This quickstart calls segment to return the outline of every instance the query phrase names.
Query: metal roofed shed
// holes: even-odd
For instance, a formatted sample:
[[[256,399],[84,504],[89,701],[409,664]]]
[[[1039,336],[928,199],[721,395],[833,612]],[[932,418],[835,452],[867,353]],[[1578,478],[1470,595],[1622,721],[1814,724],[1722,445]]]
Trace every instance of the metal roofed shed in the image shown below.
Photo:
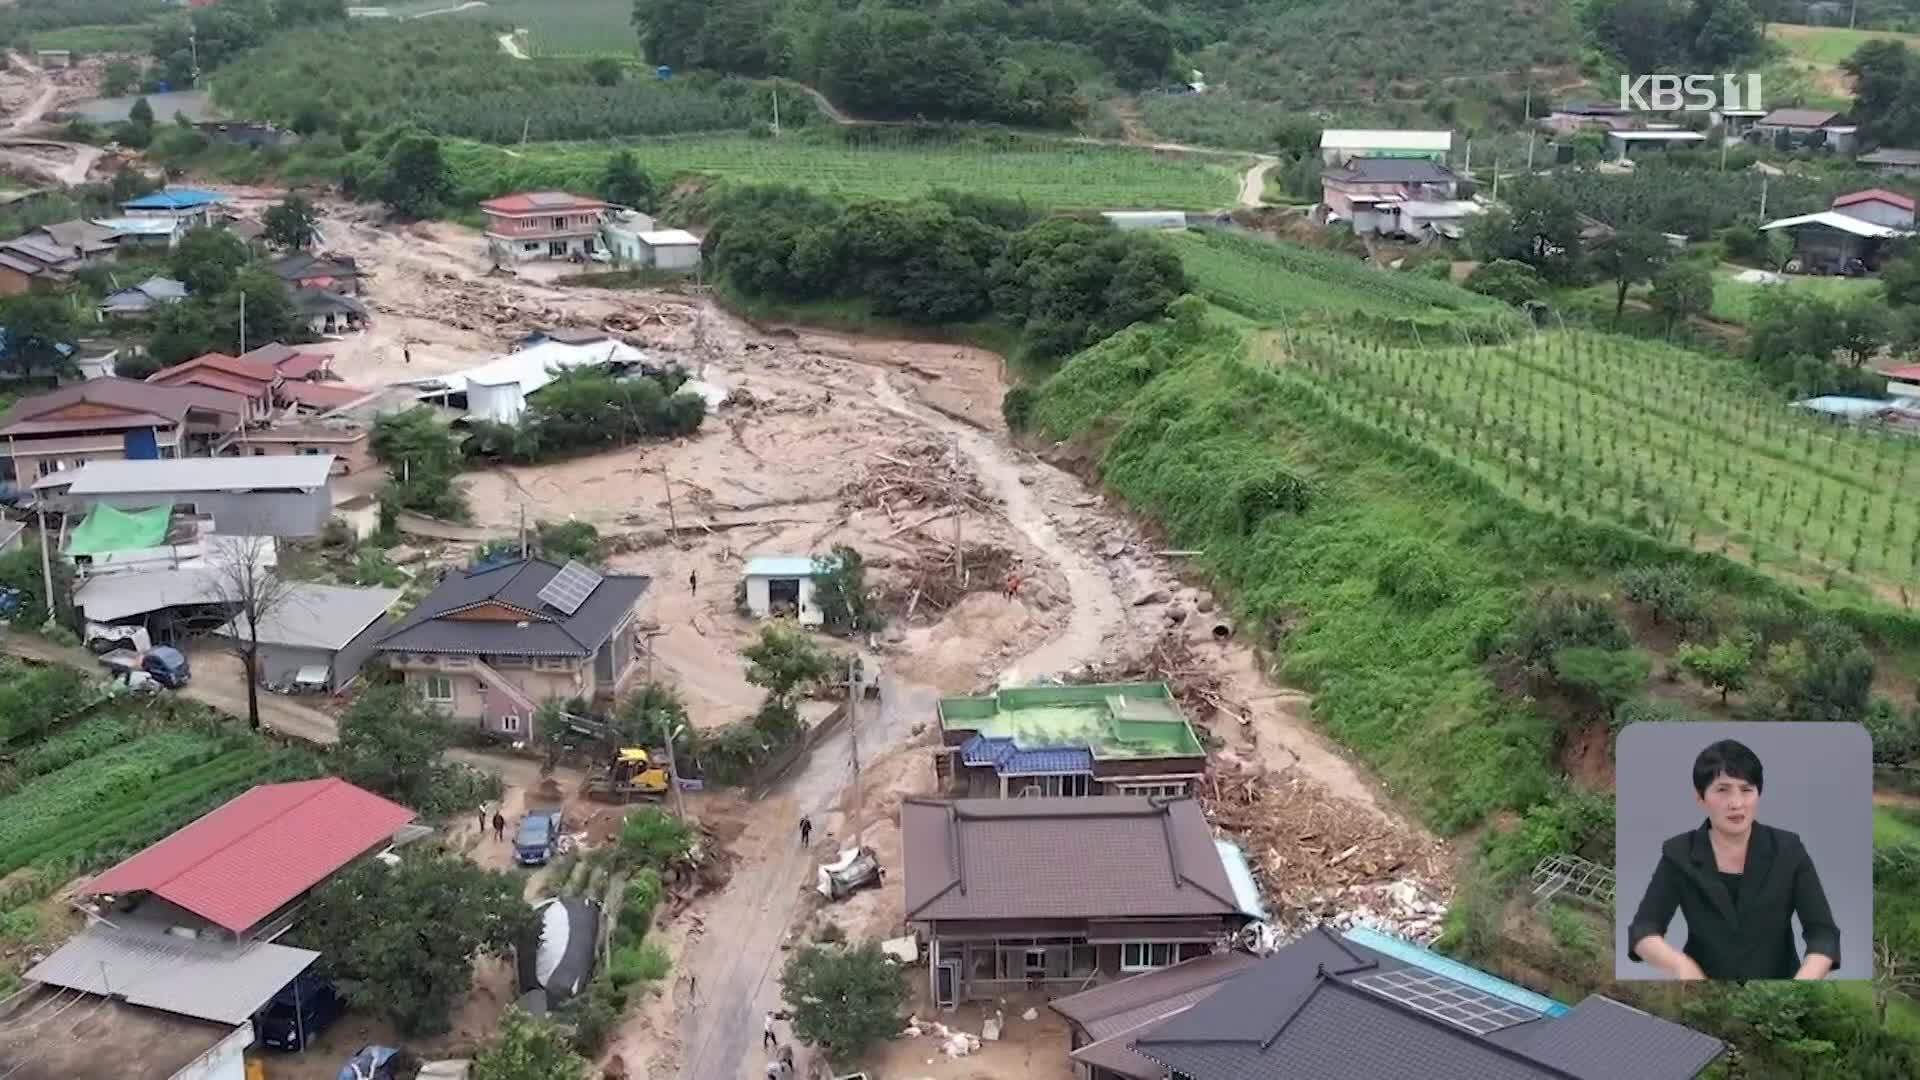
[[[318,686],[328,691],[337,691],[352,681],[391,625],[388,613],[403,593],[398,589],[293,583],[259,626],[259,677],[267,682],[314,684],[316,668]],[[244,613],[214,633],[243,643],[251,638]]]
[[[145,509],[160,505],[191,505],[197,513],[212,515],[226,533],[296,537],[317,535],[332,514],[331,477],[333,454],[212,458],[183,458],[91,461],[76,471],[57,498],[71,510],[106,505],[121,509]]]
[[[25,974],[30,981],[116,998],[131,1004],[203,1020],[233,1024],[245,1023],[286,985],[318,959],[319,952],[262,942],[237,943],[190,939],[162,932],[121,929],[102,922],[89,926]]]
[[[754,618],[765,618],[776,615],[794,615],[802,625],[821,625],[825,616],[814,600],[816,566],[813,556],[760,555],[748,558],[743,571],[746,607]]]
[[[637,237],[647,264],[659,270],[692,270],[699,267],[701,260],[701,239],[688,232],[676,229],[639,232]]]
[[[129,211],[185,211],[208,207],[229,201],[227,197],[218,193],[188,188],[167,188],[128,200],[121,204],[122,209]]]
[[[413,811],[334,777],[314,780],[256,786],[86,882],[88,895],[147,893],[236,934],[245,933],[360,856],[383,844],[416,816]]]

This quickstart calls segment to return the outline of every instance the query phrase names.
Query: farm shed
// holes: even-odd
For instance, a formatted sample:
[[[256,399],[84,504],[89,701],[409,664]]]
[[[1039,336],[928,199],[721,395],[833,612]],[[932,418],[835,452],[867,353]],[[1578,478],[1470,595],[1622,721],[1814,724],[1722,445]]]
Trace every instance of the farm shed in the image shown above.
[[[1920,150],[1892,148],[1883,148],[1857,158],[1857,163],[1872,167],[1883,176],[1909,176],[1920,175]]]
[[[677,229],[641,232],[638,238],[644,254],[644,264],[660,270],[696,270],[701,264],[701,239],[688,232]]]
[[[1794,257],[1807,269],[1830,266],[1849,259],[1858,259],[1873,266],[1886,241],[1912,235],[1910,231],[1892,228],[1833,211],[1822,212],[1774,220],[1761,226],[1762,231],[1786,230],[1794,241]]]
[[[802,625],[820,625],[825,618],[814,600],[815,563],[811,556],[763,556],[750,557],[744,571],[747,608],[755,618],[765,618],[772,615],[795,614]]]
[[[48,488],[50,498],[72,511],[104,505],[124,510],[140,510],[163,506],[192,506],[195,513],[212,516],[226,533],[295,537],[317,536],[331,515],[331,475],[333,458],[331,454],[287,457],[236,457],[91,461],[77,470],[63,474],[64,486]]]
[[[1184,229],[1187,225],[1187,214],[1181,211],[1106,211],[1101,214],[1114,227],[1123,230],[1156,229]]]
[[[258,678],[268,683],[317,683],[334,692],[350,684],[391,624],[388,612],[401,596],[399,589],[367,588],[302,583],[291,586],[285,598],[260,621]],[[243,644],[250,638],[245,615],[238,616],[214,635]],[[324,681],[311,678],[324,673]]]
[[[1617,159],[1626,159],[1630,152],[1640,152],[1644,150],[1664,150],[1674,146],[1685,146],[1705,143],[1707,136],[1699,132],[1676,129],[1648,129],[1644,130],[1612,130],[1605,133],[1609,146],[1615,152]]]
[[[1874,188],[1855,192],[1835,198],[1831,207],[1832,211],[1891,228],[1911,230],[1915,224],[1915,200],[1905,195],[1879,188]]]

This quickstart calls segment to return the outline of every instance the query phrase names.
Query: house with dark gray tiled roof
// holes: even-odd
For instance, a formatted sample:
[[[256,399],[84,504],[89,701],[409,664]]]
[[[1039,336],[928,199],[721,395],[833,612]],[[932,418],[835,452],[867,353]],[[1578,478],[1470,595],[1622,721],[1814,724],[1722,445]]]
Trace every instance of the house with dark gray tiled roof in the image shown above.
[[[574,561],[562,566],[540,559],[519,559],[453,571],[376,645],[377,652],[411,685],[456,720],[470,722],[489,734],[517,741],[537,740],[532,721],[534,711],[544,699],[611,699],[640,669],[637,607],[651,580],[643,575],[602,575]]]
[[[1209,953],[1234,937],[1260,907],[1249,876],[1238,886],[1194,799],[1097,796],[1085,798],[968,799],[907,798],[901,806],[902,849],[905,857],[905,920],[928,942],[933,999],[942,1005],[1024,989],[1081,988],[1103,979],[1165,967]]]
[[[1339,931],[1323,926],[1218,982],[1204,970],[1181,976],[1183,965],[1149,976],[1161,985],[1114,985],[1127,999],[1119,1021],[1144,1018],[1137,1026],[1097,1025],[1107,1004],[1080,994],[1054,1003],[1077,1032],[1100,1036],[1070,1049],[1087,1080],[1297,1080],[1435,1080],[1442,1077],[1498,1080],[1692,1080],[1717,1059],[1726,1047],[1712,1037],[1595,994],[1570,1007],[1388,935],[1363,928]]]

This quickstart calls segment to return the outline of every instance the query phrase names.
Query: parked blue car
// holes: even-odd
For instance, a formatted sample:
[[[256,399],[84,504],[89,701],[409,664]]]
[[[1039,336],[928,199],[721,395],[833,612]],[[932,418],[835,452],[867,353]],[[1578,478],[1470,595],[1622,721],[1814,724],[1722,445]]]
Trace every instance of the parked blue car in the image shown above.
[[[550,812],[535,812],[523,817],[517,829],[514,842],[516,863],[523,866],[545,865],[551,857],[556,843],[559,829],[558,813]]]

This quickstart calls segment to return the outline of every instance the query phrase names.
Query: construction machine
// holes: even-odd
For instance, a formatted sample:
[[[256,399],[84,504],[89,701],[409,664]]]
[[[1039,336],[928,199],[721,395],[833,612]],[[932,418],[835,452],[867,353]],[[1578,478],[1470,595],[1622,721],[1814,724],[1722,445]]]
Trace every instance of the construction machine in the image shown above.
[[[641,747],[621,747],[614,751],[608,759],[594,766],[587,779],[584,792],[591,799],[624,803],[635,799],[658,800],[664,798],[672,783],[666,769],[654,763],[649,752]]]

